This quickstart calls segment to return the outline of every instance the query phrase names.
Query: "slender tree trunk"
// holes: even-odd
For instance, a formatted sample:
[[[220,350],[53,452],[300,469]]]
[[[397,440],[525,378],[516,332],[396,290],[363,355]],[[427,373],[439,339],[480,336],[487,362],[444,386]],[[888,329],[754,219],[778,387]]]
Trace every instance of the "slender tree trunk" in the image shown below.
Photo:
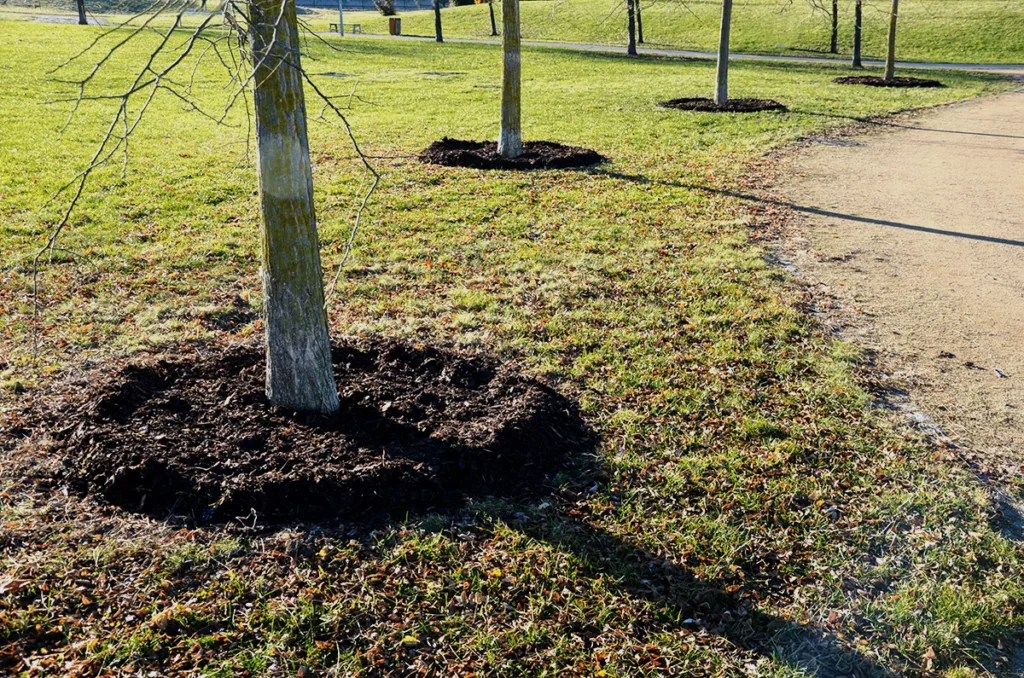
[[[434,0],[433,4],[435,23],[435,36],[436,42],[441,43],[443,42],[442,27],[440,0]]]
[[[494,37],[498,36],[496,25],[495,15],[493,6],[494,0],[488,0],[489,13],[490,17],[491,31],[491,36]]]
[[[888,41],[886,57],[884,79],[891,80],[894,76],[895,68],[896,36],[899,0],[892,0],[888,37]]]
[[[863,0],[855,0],[855,19],[853,43],[853,53],[852,68],[863,68],[862,59],[862,28],[863,6]]]
[[[637,56],[635,22],[635,0],[626,0],[627,8],[627,54],[630,56]]]
[[[332,413],[339,409],[338,391],[333,376],[313,196],[313,189],[299,51],[295,0],[286,0],[282,13],[281,0],[249,0],[249,38],[254,67],[254,103],[262,235],[262,275],[266,322],[265,337],[267,398],[274,405],[298,411]]]
[[[723,0],[722,9],[722,15],[719,46],[717,61],[716,86],[714,100],[716,104],[723,105],[728,102],[728,76],[732,6],[733,0]]]
[[[637,40],[638,44],[644,44],[644,39],[641,6],[640,0],[635,0],[635,4],[637,27]]]
[[[77,7],[78,13],[78,25],[87,25],[87,20],[84,0],[76,0]]]
[[[839,20],[839,4],[838,0],[832,0],[831,28],[830,53],[834,54],[838,54],[838,42]]]
[[[338,24],[339,34],[340,37],[344,37],[344,15],[343,0],[338,0],[338,4],[339,22]]]
[[[498,153],[505,158],[515,158],[522,155],[523,149],[521,134],[521,76],[519,0],[502,0],[503,38],[503,58],[501,120]]]

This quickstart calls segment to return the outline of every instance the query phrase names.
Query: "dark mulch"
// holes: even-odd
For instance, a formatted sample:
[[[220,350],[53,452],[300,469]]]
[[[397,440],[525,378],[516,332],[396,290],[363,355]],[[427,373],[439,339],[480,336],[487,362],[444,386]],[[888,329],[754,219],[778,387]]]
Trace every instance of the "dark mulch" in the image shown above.
[[[264,361],[261,349],[253,346],[221,350],[197,357],[143,359],[96,380],[59,412],[55,452],[64,456],[60,478],[78,491],[99,496],[113,504],[157,517],[182,516],[196,522],[217,522],[236,518],[264,523],[297,520],[360,520],[372,517],[402,518],[412,511],[452,507],[473,496],[516,496],[539,491],[545,475],[568,456],[594,442],[574,403],[547,386],[490,357],[388,341],[335,348],[333,357],[342,406],[337,416],[299,414],[271,407],[264,396]]]
[[[787,111],[786,106],[774,100],[765,99],[742,98],[729,100],[721,106],[708,98],[679,98],[658,103],[659,107],[702,112],[741,113],[767,111]]]
[[[909,77],[895,77],[891,79],[887,79],[877,76],[847,76],[834,79],[834,83],[848,85],[862,85],[878,87],[909,88],[939,88],[946,86],[939,81],[934,80]]]
[[[524,142],[524,153],[516,159],[508,159],[498,155],[496,142],[480,142],[445,138],[434,142],[419,154],[421,162],[441,165],[467,167],[482,169],[563,169],[587,167],[606,162],[607,158],[593,150],[546,141]]]

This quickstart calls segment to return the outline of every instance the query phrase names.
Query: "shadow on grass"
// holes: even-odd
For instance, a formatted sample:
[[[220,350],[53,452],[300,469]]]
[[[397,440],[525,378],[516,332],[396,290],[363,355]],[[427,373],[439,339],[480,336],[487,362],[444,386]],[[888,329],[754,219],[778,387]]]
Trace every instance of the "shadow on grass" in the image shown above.
[[[657,184],[735,198],[748,202],[786,208],[801,213],[859,223],[876,225],[931,234],[1005,245],[1024,247],[1024,241],[961,232],[889,220],[866,217],[773,199],[742,192],[679,182],[654,180],[645,176],[598,169],[593,172],[611,178],[643,184]]]

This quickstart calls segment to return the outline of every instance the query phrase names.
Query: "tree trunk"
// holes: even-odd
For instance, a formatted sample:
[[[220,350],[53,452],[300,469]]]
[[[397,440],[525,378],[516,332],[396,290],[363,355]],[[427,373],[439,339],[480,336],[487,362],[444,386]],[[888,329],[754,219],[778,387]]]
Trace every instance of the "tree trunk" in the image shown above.
[[[498,36],[496,25],[495,16],[493,5],[494,0],[488,0],[489,13],[490,17],[491,31],[491,36],[494,37]]]
[[[76,0],[77,7],[78,13],[78,25],[87,25],[87,20],[84,0]]]
[[[344,37],[344,17],[343,0],[338,0],[338,4],[339,22],[338,24],[339,34],[340,37]]]
[[[888,41],[886,57],[884,79],[891,80],[894,76],[895,67],[896,35],[899,0],[892,0],[888,37]]]
[[[441,13],[440,8],[440,0],[434,0],[433,4],[435,23],[435,36],[436,42],[441,43],[443,42]]]
[[[637,56],[635,25],[635,0],[626,0],[627,8],[627,54],[630,56]]]
[[[863,5],[863,0],[855,0],[855,21],[853,43],[853,53],[852,68],[863,68],[862,59],[862,27]]]
[[[503,36],[503,62],[502,85],[501,118],[500,134],[498,144],[498,153],[504,158],[515,158],[522,155],[523,147],[521,135],[521,74],[519,0],[502,0]]]
[[[635,4],[637,27],[637,40],[638,44],[644,44],[644,39],[641,6],[640,0],[635,0]]]
[[[249,0],[249,45],[253,60],[254,103],[262,235],[262,276],[266,322],[265,332],[267,397],[272,404],[293,410],[332,413],[339,409],[338,391],[333,376],[313,196],[313,189],[294,0],[284,0],[283,13],[280,0]]]
[[[838,42],[839,20],[839,5],[838,0],[832,0],[831,28],[830,53],[834,54],[838,54]]]
[[[717,60],[716,87],[714,100],[717,105],[723,105],[728,102],[728,76],[732,5],[732,0],[723,0],[722,9],[722,15],[719,46]]]

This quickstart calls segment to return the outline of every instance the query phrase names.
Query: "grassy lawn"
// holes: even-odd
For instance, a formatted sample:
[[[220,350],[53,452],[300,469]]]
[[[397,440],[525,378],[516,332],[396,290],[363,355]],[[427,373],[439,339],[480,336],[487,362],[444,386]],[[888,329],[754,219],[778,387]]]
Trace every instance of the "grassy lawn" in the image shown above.
[[[1024,4],[1013,0],[909,0],[901,4],[898,55],[905,60],[998,63],[1024,63]],[[813,12],[807,0],[746,0],[735,5],[732,47],[736,52],[828,56],[830,33],[830,16]],[[521,2],[523,39],[625,45],[626,36],[625,4],[617,0],[533,0]],[[644,37],[648,46],[664,46],[706,51],[717,50],[721,0],[698,0],[682,3],[660,1],[643,4]],[[449,37],[484,38],[491,34],[487,5],[473,5],[443,10],[444,34]],[[864,53],[867,58],[884,58],[889,4],[881,0],[866,0],[864,18]],[[432,11],[402,13],[403,32],[410,35],[434,35]],[[840,52],[844,58],[852,53],[853,1],[843,0],[840,4]],[[371,12],[350,12],[345,21],[361,22],[365,32],[387,33],[386,18]],[[320,9],[309,22],[319,30],[327,31],[329,21],[336,21],[336,12]],[[500,6],[495,7],[500,25]]]
[[[1024,63],[1024,5],[1017,0],[904,0],[900,8],[899,59],[969,63]],[[829,57],[830,15],[813,9],[810,0],[744,0],[735,4],[731,47],[737,52]],[[523,0],[521,7],[523,39],[539,41],[576,42],[625,46],[626,37],[625,3],[620,0]],[[644,34],[647,46],[712,51],[717,49],[721,0],[691,0],[681,3],[662,0],[643,4]],[[482,4],[443,9],[444,36],[452,38],[489,38],[490,26],[487,6]],[[884,58],[888,21],[889,0],[864,0],[864,58]],[[404,35],[434,36],[433,12],[427,10],[401,13]],[[853,1],[840,1],[839,58],[848,58],[852,52]],[[387,19],[376,12],[346,11],[345,21],[360,23],[365,33],[387,34]],[[305,9],[302,18],[309,29],[327,33],[330,23],[338,21],[336,9]],[[0,19],[24,18],[40,13],[69,13],[67,5],[42,5],[37,11],[26,7],[0,7]],[[112,4],[104,0],[89,0],[90,11],[110,22],[126,17],[123,3]],[[197,15],[185,16],[184,25],[196,25]],[[494,7],[500,27],[500,2]]]
[[[906,440],[868,407],[872,397],[858,386],[859,351],[826,335],[803,310],[806,292],[765,261],[742,174],[771,148],[856,118],[948,102],[1007,88],[1007,82],[979,75],[943,74],[947,89],[893,91],[832,85],[845,70],[743,63],[734,67],[735,95],[779,98],[792,112],[723,117],[658,109],[659,99],[710,93],[714,72],[708,63],[525,49],[524,136],[594,147],[613,162],[589,171],[518,173],[446,169],[421,165],[413,155],[439,137],[486,138],[497,134],[499,55],[493,46],[347,39],[340,53],[310,40],[306,66],[325,93],[347,96],[355,132],[384,175],[330,308],[333,337],[382,335],[492,350],[576,397],[602,439],[596,454],[570,462],[541,503],[477,502],[456,514],[418,516],[373,530],[355,525],[264,531],[184,528],[104,509],[87,500],[33,490],[2,424],[15,425],[16,410],[64,379],[146,347],[256,338],[262,324],[222,322],[241,305],[259,308],[255,179],[245,155],[245,116],[237,110],[221,128],[162,94],[134,139],[126,173],[118,163],[99,173],[40,279],[39,362],[34,365],[30,259],[62,207],[44,200],[86,162],[111,112],[109,103],[89,102],[62,137],[68,107],[46,103],[58,88],[44,73],[88,42],[97,29],[5,21],[0,55],[0,372],[0,673],[34,675],[294,675],[304,665],[323,675],[922,675],[969,676],[1005,672],[1023,620],[1022,551],[1001,529],[987,489],[941,451]],[[365,178],[341,129],[313,123],[311,136],[325,267],[338,263]],[[213,108],[226,97],[221,72],[211,62],[197,70],[196,93]],[[128,79],[145,52],[137,46],[115,60],[99,85],[109,90]]]

